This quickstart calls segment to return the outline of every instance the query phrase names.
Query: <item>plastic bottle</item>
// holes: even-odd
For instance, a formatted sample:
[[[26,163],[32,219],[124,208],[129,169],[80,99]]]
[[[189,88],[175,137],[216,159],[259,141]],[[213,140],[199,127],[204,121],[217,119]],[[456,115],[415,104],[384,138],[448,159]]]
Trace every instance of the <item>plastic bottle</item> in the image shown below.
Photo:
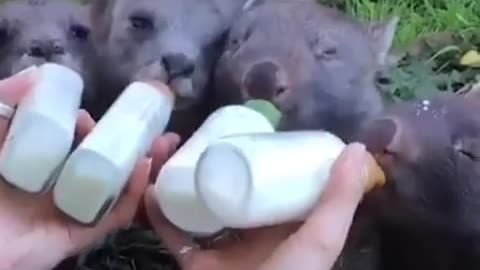
[[[243,229],[275,225],[295,221],[301,221],[311,212],[328,183],[331,167],[346,146],[344,142],[332,134],[324,131],[294,131],[274,133],[237,135],[225,137],[207,147],[201,156],[197,164],[195,184],[198,195],[203,203],[217,218],[225,227]],[[370,167],[374,174],[370,174],[374,183],[383,183],[386,177],[372,158]]]
[[[55,180],[56,174],[67,157],[73,144],[76,123],[84,86],[81,76],[71,69],[57,64],[48,63],[38,67],[36,80],[32,88],[21,101],[15,113],[4,145],[0,154],[0,173],[6,181],[17,188],[30,193],[41,193],[49,190]]]
[[[280,117],[280,113],[269,103],[265,101],[252,101],[244,105],[230,105],[221,108],[212,113],[191,137],[163,166],[157,178],[155,187],[159,205],[167,219],[179,228],[183,230],[198,236],[208,236],[216,233],[223,229],[223,224],[200,202],[195,190],[194,177],[195,167],[200,156],[207,146],[222,137],[227,135],[257,132],[263,132],[270,133],[274,132],[274,126]],[[218,164],[222,169],[224,165]]]
[[[174,104],[174,96],[168,87],[160,83],[154,83],[135,82],[130,84],[113,104],[90,133],[70,156],[61,172],[54,189],[54,202],[61,211],[83,224],[92,225],[109,212],[123,190],[138,160],[148,152],[155,138],[163,133],[169,121]]]

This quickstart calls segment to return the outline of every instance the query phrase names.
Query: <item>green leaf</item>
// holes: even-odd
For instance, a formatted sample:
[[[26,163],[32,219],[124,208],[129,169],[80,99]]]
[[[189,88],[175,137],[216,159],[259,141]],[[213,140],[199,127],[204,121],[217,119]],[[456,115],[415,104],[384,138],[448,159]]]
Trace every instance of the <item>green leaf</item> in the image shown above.
[[[480,68],[480,54],[479,52],[474,50],[470,50],[461,58],[460,63],[462,65],[470,67],[479,68]]]

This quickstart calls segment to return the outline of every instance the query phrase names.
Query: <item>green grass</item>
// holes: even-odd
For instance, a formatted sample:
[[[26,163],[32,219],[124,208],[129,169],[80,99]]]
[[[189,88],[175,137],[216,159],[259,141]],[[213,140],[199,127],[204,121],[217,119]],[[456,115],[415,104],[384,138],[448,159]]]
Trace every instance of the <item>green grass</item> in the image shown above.
[[[461,34],[479,30],[480,26],[480,1],[476,0],[373,0],[344,0],[343,3],[347,12],[355,16],[367,19],[385,19],[394,15],[400,16],[400,23],[396,34],[395,45],[402,47],[409,45],[422,35],[434,32],[453,32]]]
[[[400,47],[404,47],[409,45],[422,35],[437,32],[453,32],[461,34],[479,30],[480,26],[480,0],[319,0],[319,2],[324,2],[338,4],[346,9],[347,12],[355,16],[367,19],[384,19],[396,14],[401,18],[395,41],[395,46]],[[0,0],[1,3],[8,0]],[[79,0],[83,2],[88,2],[85,0]]]

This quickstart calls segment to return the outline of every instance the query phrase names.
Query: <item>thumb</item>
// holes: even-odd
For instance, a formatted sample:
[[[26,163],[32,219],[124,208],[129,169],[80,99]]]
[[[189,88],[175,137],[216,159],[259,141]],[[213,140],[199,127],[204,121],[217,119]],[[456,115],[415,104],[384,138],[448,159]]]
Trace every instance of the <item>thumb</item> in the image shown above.
[[[30,89],[34,83],[37,75],[35,66],[32,67],[24,70],[25,71],[20,72],[15,75],[2,80],[0,80],[0,102],[7,106],[11,107],[12,112],[15,107]],[[8,128],[11,119],[8,117],[0,117],[0,145],[2,144],[6,136],[7,136]]]
[[[0,100],[10,106],[16,106],[23,97],[31,87],[34,82],[37,68],[36,66],[32,66],[10,77],[0,80]]]
[[[289,237],[277,250],[261,269],[263,270],[272,269],[278,270],[299,268],[307,270],[328,270],[333,266],[344,245],[356,209],[363,196],[367,180],[363,180],[368,164],[368,157],[364,145],[355,143],[348,146],[336,161],[331,171],[330,181],[316,208],[300,229]]]

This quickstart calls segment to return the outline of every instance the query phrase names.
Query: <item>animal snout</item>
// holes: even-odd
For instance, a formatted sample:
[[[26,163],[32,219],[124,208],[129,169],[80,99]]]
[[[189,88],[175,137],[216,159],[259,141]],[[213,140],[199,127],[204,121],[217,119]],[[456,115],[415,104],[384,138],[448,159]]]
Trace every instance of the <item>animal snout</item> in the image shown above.
[[[194,72],[195,68],[195,64],[193,60],[189,59],[186,55],[179,53],[174,53],[172,54],[168,54],[162,57],[162,61],[165,68],[168,73],[170,80],[179,77],[187,77],[191,76]]]
[[[388,148],[390,147],[394,138],[398,131],[398,126],[397,122],[393,119],[389,118],[381,118],[375,120],[371,122],[366,130],[363,135],[362,139],[366,146],[369,151],[375,154],[383,154],[387,151],[394,151],[394,149]]]
[[[36,41],[32,41],[31,45],[28,50],[28,54],[32,57],[49,59],[50,58],[56,55],[61,55],[65,53],[65,49],[63,45],[58,42],[54,40],[34,40]]]
[[[247,93],[248,97],[268,100],[275,101],[282,96],[288,91],[288,86],[286,78],[282,77],[279,66],[271,62],[262,62],[254,65],[247,73],[245,77],[244,83]]]

